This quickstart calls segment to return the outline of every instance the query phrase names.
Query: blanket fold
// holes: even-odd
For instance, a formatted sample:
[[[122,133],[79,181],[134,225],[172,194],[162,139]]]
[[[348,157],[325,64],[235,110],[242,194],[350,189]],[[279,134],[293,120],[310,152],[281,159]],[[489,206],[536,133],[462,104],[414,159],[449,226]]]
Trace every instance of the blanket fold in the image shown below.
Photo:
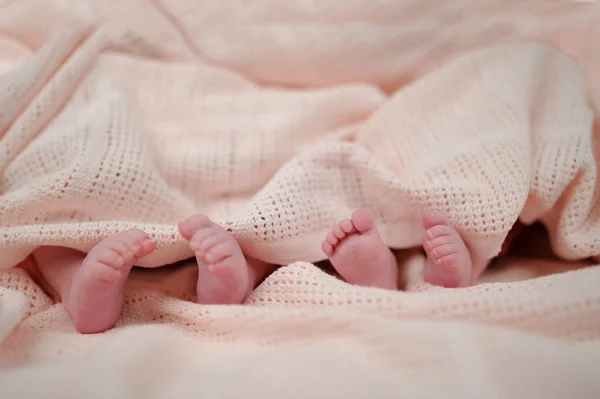
[[[160,246],[141,265],[159,266],[191,256],[174,225],[190,213],[203,212],[227,225],[251,256],[282,265],[295,260],[322,261],[319,244],[331,224],[360,206],[375,212],[386,242],[392,247],[405,248],[419,244],[418,214],[429,208],[445,211],[479,258],[495,257],[507,233],[520,214],[525,222],[542,220],[550,232],[557,255],[572,260],[599,255],[594,232],[598,229],[595,191],[597,163],[593,149],[593,120],[580,70],[566,55],[552,48],[534,44],[496,47],[470,52],[386,99],[375,87],[355,85],[310,90],[261,88],[239,81],[237,76],[205,69],[178,66],[198,86],[194,91],[183,85],[164,88],[169,70],[150,61],[127,60],[119,56],[102,56],[90,71],[103,43],[102,31],[95,32],[33,99],[32,105],[19,115],[3,135],[2,224],[5,228],[2,250],[3,268],[14,266],[39,245],[63,245],[86,251],[103,237],[127,227],[145,228]],[[68,51],[72,44],[58,36],[46,46],[64,45],[56,51]],[[205,87],[201,80],[219,77],[228,88],[212,82],[213,88]],[[336,141],[350,134],[356,138],[355,145]],[[36,54],[42,58],[45,47]]]

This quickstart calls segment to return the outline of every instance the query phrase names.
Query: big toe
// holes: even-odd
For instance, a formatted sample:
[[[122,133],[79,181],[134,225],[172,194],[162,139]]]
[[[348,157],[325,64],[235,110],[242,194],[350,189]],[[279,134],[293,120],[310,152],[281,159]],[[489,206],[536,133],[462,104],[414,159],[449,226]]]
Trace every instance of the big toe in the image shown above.
[[[437,211],[426,211],[422,216],[422,223],[424,230],[428,230],[432,227],[439,225],[447,225],[448,221],[447,217],[444,213]]]
[[[180,233],[185,239],[190,240],[195,233],[199,230],[203,228],[209,227],[212,223],[207,216],[198,214],[199,215],[194,215],[179,223],[178,228]]]
[[[358,209],[352,213],[351,218],[355,228],[360,233],[364,233],[373,229],[374,225],[373,219],[371,215],[364,209]]]

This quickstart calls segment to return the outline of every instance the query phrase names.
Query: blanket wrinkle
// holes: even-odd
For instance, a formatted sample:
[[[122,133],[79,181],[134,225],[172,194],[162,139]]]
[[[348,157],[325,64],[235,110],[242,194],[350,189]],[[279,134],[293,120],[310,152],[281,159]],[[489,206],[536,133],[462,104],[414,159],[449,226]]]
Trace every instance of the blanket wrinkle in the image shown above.
[[[600,362],[600,235],[598,116],[600,101],[600,58],[595,48],[600,38],[600,9],[592,5],[490,0],[433,2],[348,0],[342,9],[334,2],[287,1],[217,2],[124,0],[118,3],[83,0],[0,2],[0,387],[9,397],[240,397],[439,397],[599,397],[600,387],[593,367]],[[27,273],[33,249],[45,245],[65,246],[86,252],[108,235],[130,228],[144,229],[157,244],[157,250],[140,261],[127,284],[124,310],[115,329],[99,335],[77,335],[68,316]],[[202,306],[194,303],[196,272],[188,245],[177,232],[176,222],[198,211],[230,229],[247,255],[282,266],[253,291],[243,306]],[[530,230],[521,239],[530,254],[502,258],[473,287],[449,290],[424,283],[419,215],[424,209],[444,210],[477,257],[495,257],[514,222],[543,223],[547,237]],[[397,292],[348,285],[315,265],[324,258],[319,244],[333,224],[361,206],[370,210],[385,242],[397,251],[404,289]],[[540,254],[546,240],[556,258]]]

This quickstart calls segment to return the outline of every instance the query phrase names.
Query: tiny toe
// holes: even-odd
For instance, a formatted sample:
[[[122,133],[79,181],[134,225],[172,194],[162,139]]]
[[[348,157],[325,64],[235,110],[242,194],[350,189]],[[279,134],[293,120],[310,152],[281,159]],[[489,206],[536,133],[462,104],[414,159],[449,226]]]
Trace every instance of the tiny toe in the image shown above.
[[[116,235],[109,237],[106,242],[107,247],[113,247],[120,249],[124,246],[128,248],[126,249],[134,254],[137,254],[141,249],[141,243],[143,239],[147,236],[145,232],[137,229],[129,229],[116,234]]]
[[[335,226],[332,230],[332,233],[339,239],[340,239],[344,238],[346,234],[343,232],[339,226]]]
[[[110,267],[111,268],[105,268],[100,272],[96,271],[96,277],[101,281],[108,283],[113,283],[120,280],[122,276],[123,275],[119,269]]]
[[[451,253],[451,254],[440,257],[435,260],[435,262],[438,266],[443,267],[447,267],[452,265],[456,263],[458,259],[458,254],[456,253]]]
[[[143,257],[149,254],[155,250],[156,248],[156,244],[150,237],[146,237],[142,240],[141,245],[141,249],[139,255],[139,257]]]
[[[432,242],[426,239],[424,239],[423,242],[423,248],[429,253],[433,249],[433,245]]]
[[[438,246],[434,246],[432,250],[431,251],[431,255],[435,258],[442,258],[448,255],[452,254],[457,253],[457,248],[455,245],[451,244],[445,244]]]
[[[201,254],[201,245],[202,241],[194,240],[190,240],[189,243],[190,248],[194,253],[197,257],[198,256]]]
[[[216,231],[215,230],[215,229],[210,226],[202,228],[201,228],[192,234],[192,235],[189,239],[190,245],[194,245],[193,244],[197,247],[203,244],[204,242],[205,241],[211,237],[215,236]]]
[[[212,264],[217,263],[222,261],[232,253],[231,246],[226,243],[221,242],[215,245],[211,250],[206,253],[205,258],[207,262]]]
[[[349,219],[344,219],[340,221],[339,226],[341,230],[347,234],[348,234],[352,233],[355,229],[353,224],[351,220]]]
[[[432,249],[441,246],[448,244],[453,244],[455,243],[451,236],[449,235],[443,235],[435,237],[429,240],[429,239],[426,241],[430,243]]]
[[[339,239],[332,233],[334,232],[331,232],[326,235],[326,241],[332,246],[337,245],[339,241]]]
[[[127,244],[119,239],[114,239],[107,243],[107,248],[115,252],[121,257],[127,260],[134,258],[134,254],[128,244]]]
[[[131,251],[133,256],[136,257],[140,253],[142,248],[140,243],[136,241],[133,242],[129,244],[129,248]]]
[[[196,242],[200,245],[198,245],[198,249],[200,252],[207,253],[214,247],[219,244],[223,242],[222,238],[217,235],[214,234],[210,236],[203,240],[196,240],[196,235],[192,236],[192,241]]]
[[[179,223],[178,228],[180,233],[185,239],[190,240],[192,237],[199,229],[209,227],[212,223],[207,216],[198,214],[199,215],[194,215]]]
[[[354,226],[359,233],[364,233],[374,228],[374,224],[373,219],[371,215],[364,209],[358,209],[352,213],[351,218]]]
[[[327,241],[323,241],[321,245],[321,248],[325,255],[329,257],[330,257],[333,255],[334,249],[333,245],[329,242]]]
[[[436,212],[430,211],[426,211],[422,216],[422,220],[423,228],[426,230],[438,225],[447,225],[448,221],[447,220],[447,216],[441,212],[435,211]]]
[[[117,252],[109,250],[105,250],[97,259],[101,263],[112,268],[118,269],[122,267],[124,263],[123,257],[118,254]]]
[[[432,240],[441,236],[449,236],[451,235],[453,231],[449,226],[441,225],[437,225],[433,227],[432,227],[427,230],[426,229],[425,235],[428,240]]]

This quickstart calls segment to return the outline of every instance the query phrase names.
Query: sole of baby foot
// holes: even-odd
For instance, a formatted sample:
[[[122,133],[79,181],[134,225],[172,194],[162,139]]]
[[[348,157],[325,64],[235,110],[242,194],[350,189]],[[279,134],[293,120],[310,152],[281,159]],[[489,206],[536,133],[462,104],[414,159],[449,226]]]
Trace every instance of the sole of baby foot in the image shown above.
[[[325,239],[322,243],[321,248],[341,277],[351,284],[394,290],[398,290],[398,268],[396,258],[382,239],[375,227],[372,216],[364,209],[359,209],[354,212],[349,219],[343,219],[327,234]]]
[[[72,318],[75,327],[79,332],[88,334],[102,332],[114,327],[121,313],[123,305],[124,286],[132,268],[138,260],[154,251],[156,245],[144,231],[132,229],[107,237],[90,250],[79,269],[74,274],[68,296],[63,302],[66,309]]]
[[[473,264],[470,252],[461,236],[453,227],[449,226],[447,218],[442,213],[426,212],[422,218],[422,222],[424,230],[422,244],[427,256],[424,274],[425,281],[433,285],[449,288],[459,288],[472,285]]]
[[[239,245],[233,236],[220,226],[214,223],[207,217],[203,215],[195,215],[178,224],[179,230],[181,234],[189,243],[198,263],[197,302],[201,304],[241,304],[251,291],[253,284],[251,280],[247,261]]]

